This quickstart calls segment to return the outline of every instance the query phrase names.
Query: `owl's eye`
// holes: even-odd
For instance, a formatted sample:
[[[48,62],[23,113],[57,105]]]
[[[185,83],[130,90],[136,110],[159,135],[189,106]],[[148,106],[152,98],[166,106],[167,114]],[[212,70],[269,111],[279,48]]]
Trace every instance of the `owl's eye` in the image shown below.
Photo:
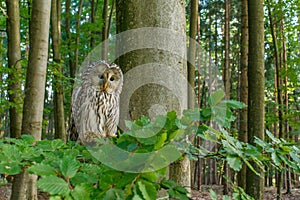
[[[100,80],[104,79],[104,76],[103,75],[99,76],[101,75],[97,76],[100,78],[98,79],[102,79]]]
[[[111,76],[110,81],[114,81],[115,80],[113,76],[112,78]]]

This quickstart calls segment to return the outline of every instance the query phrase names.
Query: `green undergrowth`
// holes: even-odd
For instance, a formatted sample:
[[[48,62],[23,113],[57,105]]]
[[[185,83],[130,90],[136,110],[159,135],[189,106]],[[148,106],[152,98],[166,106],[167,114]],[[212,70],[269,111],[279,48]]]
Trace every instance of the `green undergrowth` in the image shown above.
[[[85,146],[72,142],[65,143],[60,140],[52,140],[34,141],[33,136],[23,135],[21,139],[7,138],[0,140],[0,173],[5,176],[19,174],[24,168],[29,173],[38,175],[37,187],[51,195],[51,199],[73,199],[78,200],[87,199],[132,199],[136,200],[143,199],[150,200],[158,198],[158,191],[165,190],[169,197],[180,199],[189,199],[188,191],[174,182],[166,178],[167,167],[172,162],[182,159],[183,155],[191,159],[210,158],[225,162],[235,171],[239,171],[244,163],[252,170],[256,172],[252,166],[255,162],[263,171],[266,166],[273,166],[279,171],[284,170],[284,166],[288,165],[297,174],[300,170],[300,155],[298,146],[283,139],[275,138],[271,133],[267,131],[268,140],[264,141],[256,138],[255,145],[241,142],[236,138],[236,134],[229,132],[231,123],[235,120],[234,110],[246,107],[241,103],[236,101],[223,101],[224,94],[222,91],[217,91],[209,98],[209,107],[205,109],[184,110],[180,119],[174,111],[168,113],[164,116],[158,116],[151,121],[146,117],[142,116],[139,120],[126,122],[127,130],[117,137],[96,142],[94,146]],[[207,141],[218,145],[218,150],[213,152],[203,146],[195,146],[187,138],[200,137],[203,144]],[[243,190],[232,183],[233,191],[232,197],[226,196],[222,199],[252,199]],[[212,190],[211,197],[213,198],[215,194]]]

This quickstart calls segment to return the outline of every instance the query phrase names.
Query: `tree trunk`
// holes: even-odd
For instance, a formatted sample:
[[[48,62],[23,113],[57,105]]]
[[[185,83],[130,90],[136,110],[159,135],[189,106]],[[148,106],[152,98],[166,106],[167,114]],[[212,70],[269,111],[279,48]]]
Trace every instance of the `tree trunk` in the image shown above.
[[[229,58],[230,54],[230,0],[226,0],[225,3],[225,22],[224,39],[225,51],[224,64],[223,73],[223,77],[225,92],[225,99],[229,100],[230,98],[230,56]],[[228,182],[224,177],[222,180],[224,187],[223,193],[226,194],[228,194],[230,189],[230,186]],[[224,163],[224,176],[225,176],[230,179],[230,169],[226,161]]]
[[[241,22],[242,29],[241,32],[241,43],[240,47],[241,55],[240,70],[241,72],[239,81],[240,91],[240,98],[239,100],[247,105],[248,97],[248,81],[247,77],[248,59],[248,4],[248,0],[241,0],[242,11]],[[247,143],[248,142],[247,129],[247,108],[245,108],[239,112],[239,134],[238,136],[240,141]],[[245,163],[242,168],[238,174],[238,185],[244,189],[245,191],[246,187],[246,169]]]
[[[223,73],[225,93],[225,97],[226,99],[230,99],[230,56],[230,46],[229,48],[230,42],[230,0],[226,0],[225,3],[225,28],[224,39],[225,51],[224,66]]]
[[[191,9],[190,20],[189,40],[188,58],[187,62],[188,72],[188,80],[190,88],[193,89],[195,88],[195,67],[196,69],[195,63],[196,55],[195,57],[196,49],[196,39],[197,29],[198,9],[198,0],[191,0],[190,11]],[[194,91],[192,90],[188,90],[189,94],[188,95],[188,106],[189,110],[194,108],[195,100]]]
[[[264,13],[263,0],[252,0],[248,2],[249,28],[249,40],[248,75],[249,92],[248,101],[248,137],[249,143],[254,145],[254,138],[257,137],[264,140]],[[247,175],[246,192],[256,200],[262,200],[264,195],[264,176],[263,172],[255,163],[251,163],[256,171],[261,175],[259,176],[249,169],[247,169]]]
[[[75,45],[75,62],[73,67],[72,65],[72,74],[70,75],[74,75],[74,79],[78,68],[79,62],[79,44],[80,38],[79,40],[80,32],[80,22],[81,16],[83,5],[84,0],[80,0],[78,9],[78,13],[76,21],[76,28]]]
[[[74,79],[76,75],[76,66],[74,60],[74,53],[72,49],[72,44],[71,29],[71,9],[70,11],[71,5],[71,0],[66,0],[66,11],[65,28],[67,43],[68,54],[69,58],[68,57],[69,63],[69,67],[70,73],[71,83],[72,87],[74,83]]]
[[[10,123],[10,133],[11,137],[21,137],[22,113],[22,87],[21,83],[22,83],[21,79],[22,77],[21,73],[22,67],[20,62],[21,58],[20,39],[20,27],[19,0],[6,0],[8,18],[7,21],[7,26],[8,48],[7,52],[8,60],[8,67],[10,68],[9,75],[8,79],[11,80],[8,82],[9,100],[11,104],[9,109]]]
[[[32,14],[30,26],[30,46],[28,67],[26,76],[25,95],[22,125],[22,133],[30,134],[34,136],[36,140],[41,140],[42,125],[44,102],[45,85],[48,54],[48,46],[49,28],[50,18],[51,0],[33,0],[32,5]],[[33,200],[37,199],[37,190],[35,184],[37,177],[36,175],[28,175],[25,170],[14,179],[11,200],[25,200],[29,199]]]
[[[117,39],[117,61],[127,75],[134,73],[134,84],[128,89],[123,87],[121,99],[121,114],[120,112],[121,123],[126,119],[136,119],[143,115],[149,116],[151,118],[159,114],[165,114],[167,111],[176,110],[179,116],[183,110],[187,108],[187,71],[186,62],[185,9],[184,1],[179,0],[161,1],[128,0],[128,1],[117,0],[117,32],[119,36]],[[180,161],[172,164],[170,168],[170,179],[174,180],[181,185],[190,188],[190,161],[185,157]],[[130,102],[125,96],[131,93]],[[125,86],[130,84],[128,78],[125,82]]]
[[[61,64],[60,44],[61,32],[60,22],[61,8],[61,4],[60,0],[52,0],[51,7],[51,21],[52,39],[52,43],[54,67],[54,78],[55,80],[53,81],[54,97],[53,101],[54,107],[55,132],[55,138],[59,138],[63,140],[64,141],[66,141],[65,123],[64,112],[64,103],[63,80],[63,72]]]
[[[102,32],[102,60],[107,60],[108,58],[107,59],[108,53],[108,44],[107,37],[108,39],[107,29],[108,25],[107,24],[108,10],[109,0],[104,0],[103,8],[102,19],[103,23]]]

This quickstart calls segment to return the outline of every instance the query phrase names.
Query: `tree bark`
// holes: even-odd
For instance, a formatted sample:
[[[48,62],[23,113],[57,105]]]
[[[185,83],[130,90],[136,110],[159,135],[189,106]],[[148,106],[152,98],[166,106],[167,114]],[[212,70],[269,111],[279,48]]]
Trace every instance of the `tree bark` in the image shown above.
[[[229,58],[230,54],[230,0],[226,0],[225,3],[225,24],[224,41],[225,49],[224,66],[223,73],[225,93],[225,97],[226,99],[230,99],[230,56]]]
[[[22,77],[21,73],[22,67],[20,62],[21,58],[20,39],[20,27],[19,0],[6,0],[8,20],[7,18],[7,26],[8,48],[7,52],[8,60],[8,66],[10,70],[8,80],[10,80],[8,83],[8,88],[9,100],[11,104],[9,109],[10,123],[10,133],[11,137],[15,137],[19,138],[21,136],[22,114],[22,87],[21,83],[22,83],[21,79]]]
[[[61,4],[60,0],[52,0],[51,7],[51,17],[52,43],[54,67],[54,79],[55,79],[53,83],[54,93],[54,97],[53,101],[54,107],[55,132],[55,138],[59,138],[63,140],[64,141],[66,141],[65,123],[64,112],[64,103],[63,80],[63,72],[61,64],[60,44],[61,32],[60,20],[61,10]]]
[[[248,137],[249,143],[254,145],[254,140],[256,136],[264,141],[264,13],[263,0],[252,0],[248,2],[249,30],[249,40],[248,75],[249,90],[248,103]],[[264,173],[255,163],[251,163],[256,171],[261,175],[259,176],[249,169],[247,169],[247,175],[246,192],[250,195],[257,200],[262,200],[264,195]]]
[[[190,11],[191,9],[190,20],[189,40],[188,58],[187,62],[188,72],[188,80],[190,88],[193,89],[195,88],[195,72],[196,64],[195,66],[196,52],[196,40],[197,28],[198,22],[197,24],[198,14],[198,0],[191,0]],[[188,89],[189,94],[188,95],[188,107],[189,109],[193,109],[195,104],[195,100],[194,91]]]
[[[241,41],[240,50],[241,54],[240,71],[240,77],[239,81],[240,91],[240,98],[239,100],[247,105],[248,101],[248,80],[247,76],[248,60],[248,37],[249,39],[248,32],[248,0],[241,0],[242,11],[241,22]],[[239,112],[239,134],[238,136],[240,141],[247,143],[248,142],[247,125],[247,108],[245,108]],[[242,168],[238,174],[238,185],[244,189],[245,191],[246,187],[246,169],[245,163]]]
[[[121,104],[121,114],[120,112],[121,124],[123,119],[136,119],[143,115],[149,116],[151,118],[159,114],[165,114],[167,111],[176,110],[180,116],[183,108],[187,109],[187,87],[186,46],[185,26],[186,28],[184,1],[179,0],[161,1],[128,0],[128,1],[117,0],[117,32],[120,38],[117,38],[117,63],[121,66],[124,73],[134,70],[143,69],[134,75],[135,84],[142,83],[135,89],[131,87],[133,94],[130,99],[129,105],[123,105],[128,107],[128,111],[125,114]],[[171,165],[170,170],[170,179],[174,180],[181,185],[190,188],[190,162],[185,156],[182,160]],[[181,92],[180,97],[176,96],[170,88],[164,87],[159,83],[171,83],[172,87],[176,85],[176,90]],[[126,103],[124,95],[128,93],[124,87],[121,98],[122,104]],[[120,35],[121,33],[127,36]],[[186,80],[181,82],[184,78]]]
[[[107,60],[108,52],[108,40],[107,42],[108,35],[107,31],[108,23],[107,25],[108,9],[109,2],[108,0],[104,0],[103,8],[102,19],[103,23],[102,32],[102,60]]]
[[[48,54],[48,48],[49,26],[50,20],[51,0],[46,0],[42,1],[38,0],[32,0],[32,13],[30,27],[30,46],[28,67],[26,76],[25,95],[22,125],[22,134],[30,134],[34,136],[36,140],[41,140],[44,100],[46,73]],[[37,199],[37,190],[35,184],[37,177],[36,175],[27,175],[25,168],[22,173],[18,175],[14,181],[13,186],[11,199],[14,200],[32,199],[33,200]]]

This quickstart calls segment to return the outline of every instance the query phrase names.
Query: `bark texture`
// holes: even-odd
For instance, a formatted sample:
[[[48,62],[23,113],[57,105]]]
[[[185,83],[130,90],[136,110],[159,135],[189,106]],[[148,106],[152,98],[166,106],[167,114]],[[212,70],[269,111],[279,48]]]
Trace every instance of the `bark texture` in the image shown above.
[[[9,109],[10,123],[10,133],[11,137],[21,137],[22,111],[22,98],[21,71],[22,69],[20,61],[21,60],[20,37],[20,29],[19,0],[6,0],[8,20],[7,18],[7,28],[8,46],[8,50],[7,54],[8,58],[8,66],[10,70],[8,80],[10,80],[8,84],[9,96],[9,100],[11,104]]]
[[[49,26],[50,20],[51,0],[32,0],[32,14],[30,26],[30,46],[28,67],[26,76],[25,95],[22,125],[22,133],[30,134],[34,136],[36,140],[41,140],[44,100],[46,73],[48,54],[48,48]],[[24,169],[23,172],[15,177],[13,185],[11,200],[25,200],[29,199],[33,200],[37,200],[37,189],[35,183],[37,179],[36,175],[28,175]]]
[[[175,110],[180,114],[182,110],[187,108],[187,78],[186,55],[186,42],[185,29],[186,25],[185,16],[185,2],[180,0],[160,1],[156,0],[152,1],[136,0],[117,0],[117,32],[119,37],[117,37],[117,62],[121,67],[125,75],[123,91],[121,97],[121,122],[125,119],[136,119],[143,115],[153,117],[158,114],[164,114],[168,111]],[[185,158],[181,161],[173,164],[170,168],[170,178],[174,180],[181,185],[190,188],[190,164],[188,159]],[[125,99],[127,94],[133,94],[128,97],[128,101]],[[127,91],[126,86],[131,89]]]
[[[247,106],[248,102],[248,79],[247,74],[248,74],[247,70],[248,66],[248,41],[249,37],[248,32],[248,0],[241,0],[241,8],[242,12],[241,21],[241,50],[240,75],[239,83],[240,91],[240,101],[246,104]],[[247,107],[240,111],[239,116],[239,140],[243,142],[247,142],[248,140],[247,125],[248,121],[247,116]],[[239,173],[238,174],[238,185],[241,187],[245,190],[246,188],[246,167],[244,164],[243,166]]]
[[[59,138],[63,140],[64,141],[66,141],[65,121],[64,112],[64,103],[63,80],[63,72],[61,64],[60,44],[61,34],[60,18],[61,12],[61,4],[60,0],[52,0],[51,7],[51,21],[52,39],[53,59],[55,67],[54,68],[54,76],[55,80],[53,85],[54,91],[54,97],[53,101],[54,107],[55,132],[55,138]]]
[[[248,71],[249,94],[248,101],[248,139],[250,144],[254,144],[255,137],[259,138],[264,139],[264,15],[263,0],[252,0],[248,2],[249,28],[249,48]],[[252,163],[255,169],[261,176],[256,175],[255,173],[250,170],[247,170],[247,179],[246,192],[253,197],[258,200],[262,200],[264,192],[264,173],[259,167]]]

